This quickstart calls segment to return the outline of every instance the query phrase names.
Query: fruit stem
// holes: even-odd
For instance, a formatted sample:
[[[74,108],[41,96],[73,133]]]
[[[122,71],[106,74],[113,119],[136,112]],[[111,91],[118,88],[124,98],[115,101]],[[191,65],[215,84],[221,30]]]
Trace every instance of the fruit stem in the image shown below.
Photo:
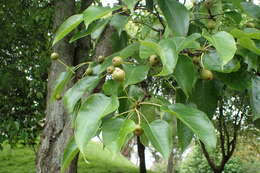
[[[63,65],[68,69],[74,74],[75,74],[75,71],[61,60],[61,59],[56,60]]]
[[[136,114],[137,112],[138,120],[138,125],[142,124],[141,123],[141,120],[140,113],[135,107]]]
[[[142,102],[139,104],[151,105],[159,107],[163,106],[162,105],[154,103],[148,102]]]
[[[131,109],[129,110],[116,115],[116,117],[118,117],[125,114],[129,113],[134,111],[134,109]]]

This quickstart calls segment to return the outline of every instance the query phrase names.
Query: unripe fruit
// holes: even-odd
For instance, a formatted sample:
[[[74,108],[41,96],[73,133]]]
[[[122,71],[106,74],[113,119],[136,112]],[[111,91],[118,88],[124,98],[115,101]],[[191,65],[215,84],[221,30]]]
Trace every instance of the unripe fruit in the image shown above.
[[[196,56],[192,58],[193,63],[197,65],[199,65],[201,60],[200,61],[200,57],[198,56]]]
[[[125,72],[121,69],[116,67],[113,73],[112,72],[112,77],[113,79],[121,82],[122,81],[124,81],[125,77]]]
[[[114,72],[115,68],[114,66],[110,66],[108,67],[107,68],[107,73],[112,74]]]
[[[207,24],[207,28],[211,30],[215,29],[216,25],[216,22],[213,20],[209,20]]]
[[[86,73],[84,74],[88,75],[92,75],[93,73],[93,69],[90,67],[89,67],[86,69]]]
[[[97,60],[98,60],[99,63],[102,63],[104,61],[105,57],[103,56],[99,56]]]
[[[212,80],[213,78],[213,74],[210,70],[204,69],[201,71],[201,78],[204,80]]]
[[[62,98],[63,97],[59,94],[56,94],[55,97],[56,100],[61,100]]]
[[[141,136],[143,132],[143,130],[139,124],[138,123],[135,127],[135,128],[134,132],[135,136]]]
[[[246,26],[251,28],[255,28],[255,24],[251,22],[247,22],[249,23],[246,23]]]
[[[114,57],[112,60],[112,62],[113,66],[117,67],[121,65],[121,63],[122,65],[124,61],[123,60],[121,57],[117,56],[118,57]]]
[[[160,60],[159,59],[157,56],[158,55],[151,55],[149,59],[149,62],[151,66],[153,66],[159,63]]]
[[[208,0],[204,2],[204,7],[208,9],[212,8],[214,3],[213,0]]]
[[[51,59],[54,60],[60,59],[59,58],[59,54],[57,52],[53,52],[51,55]]]

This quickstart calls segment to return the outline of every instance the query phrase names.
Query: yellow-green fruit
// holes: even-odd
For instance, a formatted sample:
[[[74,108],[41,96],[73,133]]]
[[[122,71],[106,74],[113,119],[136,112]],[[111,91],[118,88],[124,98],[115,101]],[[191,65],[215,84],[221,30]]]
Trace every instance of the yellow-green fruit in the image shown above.
[[[115,68],[114,66],[110,66],[108,67],[107,68],[107,73],[112,74],[114,72]]]
[[[249,23],[246,23],[246,26],[251,28],[255,28],[255,24],[251,22],[247,22]]]
[[[159,63],[160,60],[159,59],[157,56],[158,55],[151,55],[149,59],[149,62],[151,66],[153,66]]]
[[[197,65],[199,65],[201,60],[200,61],[200,57],[198,56],[196,56],[192,58],[193,63]]]
[[[56,94],[55,97],[56,100],[61,100],[62,98],[63,97],[59,94]]]
[[[89,67],[86,69],[86,73],[84,74],[88,75],[92,75],[93,73],[93,69],[90,67]]]
[[[60,59],[59,58],[59,54],[57,52],[53,52],[51,55],[51,59],[54,60]]]
[[[124,81],[125,77],[125,73],[124,70],[121,69],[116,67],[113,73],[112,74],[112,78],[117,81],[121,81],[119,82]]]
[[[213,0],[208,0],[204,2],[204,7],[208,9],[212,8],[214,3]]]
[[[123,60],[121,57],[117,56],[118,57],[114,57],[112,60],[112,62],[113,66],[117,67],[121,65],[121,63],[122,65],[124,61]]]
[[[137,124],[134,131],[135,136],[141,136],[143,132],[143,130],[139,124]]]
[[[211,30],[215,29],[216,25],[216,22],[213,20],[209,20],[207,24],[207,28]]]
[[[210,70],[204,69],[201,71],[201,78],[204,80],[212,80],[213,78],[213,74]]]
[[[103,56],[99,56],[98,58],[98,62],[101,63],[104,61],[105,57]]]

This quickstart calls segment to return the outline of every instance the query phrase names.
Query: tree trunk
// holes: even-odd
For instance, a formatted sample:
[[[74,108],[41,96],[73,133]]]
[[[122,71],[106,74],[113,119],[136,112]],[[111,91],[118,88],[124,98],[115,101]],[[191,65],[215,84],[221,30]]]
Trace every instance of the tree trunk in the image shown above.
[[[61,72],[65,71],[65,67],[57,62],[53,62],[50,68],[48,79],[48,92],[47,99],[46,116],[46,120],[43,132],[41,138],[41,143],[38,150],[36,161],[36,167],[37,173],[56,173],[60,172],[60,165],[63,151],[69,139],[73,135],[72,130],[70,127],[70,118],[65,112],[62,101],[56,101],[50,102],[50,96],[51,96],[54,83],[58,76]],[[55,1],[54,27],[56,29],[67,18],[75,13],[75,2],[71,0],[64,0],[60,1]],[[74,46],[68,43],[68,38],[65,38],[58,43],[54,48],[54,51],[59,53],[61,58],[66,64],[71,65],[73,64],[74,54]],[[68,169],[67,173],[75,173],[77,160],[75,160]]]

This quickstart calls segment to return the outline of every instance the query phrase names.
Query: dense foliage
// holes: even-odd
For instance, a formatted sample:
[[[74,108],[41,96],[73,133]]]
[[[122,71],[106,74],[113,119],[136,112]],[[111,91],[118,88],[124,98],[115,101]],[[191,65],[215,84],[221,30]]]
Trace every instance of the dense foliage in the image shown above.
[[[49,53],[50,42],[50,38],[49,34],[52,23],[51,17],[52,13],[52,8],[49,7],[48,1],[25,1],[9,0],[0,2],[0,31],[1,42],[0,45],[0,121],[0,146],[5,140],[12,145],[21,142],[25,144],[33,145],[41,129],[41,121],[44,117],[47,76],[48,78],[47,69],[50,61],[47,57]]]
[[[248,111],[239,111],[237,116],[227,112],[226,117],[238,127],[242,120],[237,121],[240,114],[253,117],[254,124],[259,127],[260,108],[259,43],[260,36],[259,25],[260,7],[250,2],[226,0],[221,1],[213,0],[194,2],[189,8],[176,0],[157,0],[135,1],[123,0],[122,5],[111,8],[94,3],[82,13],[71,16],[62,24],[56,33],[53,44],[57,43],[83,22],[86,29],[75,33],[70,42],[73,42],[87,35],[91,35],[94,47],[101,34],[105,32],[107,27],[114,27],[117,32],[113,33],[110,39],[113,50],[113,54],[107,57],[100,56],[94,61],[81,63],[74,67],[67,67],[67,71],[60,74],[52,93],[52,99],[63,99],[65,108],[71,116],[75,134],[71,140],[64,155],[62,171],[79,151],[85,155],[85,147],[93,137],[101,133],[104,145],[113,152],[119,152],[127,141],[135,135],[139,137],[144,146],[148,146],[150,142],[156,150],[167,160],[172,149],[172,124],[170,120],[174,115],[177,119],[178,138],[181,149],[185,149],[195,135],[209,151],[216,147],[217,139],[216,131],[212,121],[216,112],[221,110],[216,108],[221,105],[224,97],[239,97],[240,102],[244,107],[249,106]],[[80,68],[86,69],[80,80],[63,95],[63,88],[73,77]],[[56,56],[51,57],[62,63],[61,59]]]

